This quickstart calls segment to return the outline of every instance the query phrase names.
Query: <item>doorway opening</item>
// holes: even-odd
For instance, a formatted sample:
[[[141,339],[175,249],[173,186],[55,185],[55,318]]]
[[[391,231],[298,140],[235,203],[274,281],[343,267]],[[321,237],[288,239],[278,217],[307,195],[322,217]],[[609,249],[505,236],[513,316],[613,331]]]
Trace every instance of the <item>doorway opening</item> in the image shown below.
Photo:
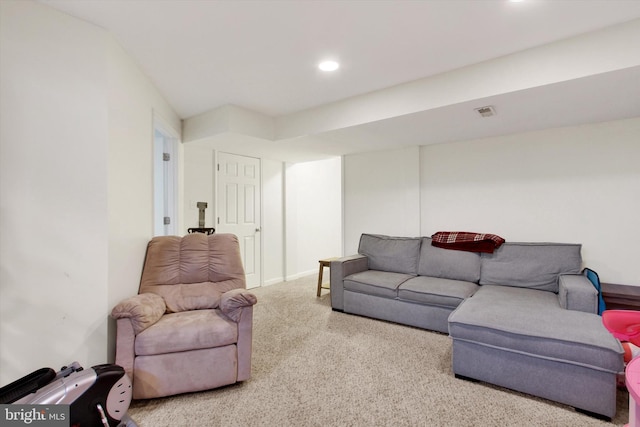
[[[177,205],[178,197],[178,182],[177,160],[179,139],[178,133],[166,124],[161,118],[154,114],[153,124],[154,130],[153,156],[154,186],[154,236],[169,235],[176,235],[178,231],[178,209]]]

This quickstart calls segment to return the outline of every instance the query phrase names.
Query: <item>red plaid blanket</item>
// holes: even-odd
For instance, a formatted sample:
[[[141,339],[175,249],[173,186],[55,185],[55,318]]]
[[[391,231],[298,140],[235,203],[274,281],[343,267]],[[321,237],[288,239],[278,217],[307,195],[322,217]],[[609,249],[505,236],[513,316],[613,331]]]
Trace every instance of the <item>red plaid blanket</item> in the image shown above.
[[[491,253],[506,241],[503,238],[494,234],[466,232],[441,232],[434,233],[431,237],[433,246],[449,249],[453,249],[466,251]]]

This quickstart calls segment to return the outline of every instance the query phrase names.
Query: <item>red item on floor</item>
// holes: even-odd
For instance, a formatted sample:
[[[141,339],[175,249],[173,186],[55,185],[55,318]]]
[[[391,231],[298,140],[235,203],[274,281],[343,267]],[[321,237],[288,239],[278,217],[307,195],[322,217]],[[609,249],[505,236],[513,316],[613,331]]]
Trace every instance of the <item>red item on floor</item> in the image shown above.
[[[602,314],[602,321],[606,329],[612,333],[617,338],[622,341],[627,341],[637,346],[640,346],[640,311],[630,310],[605,310]]]

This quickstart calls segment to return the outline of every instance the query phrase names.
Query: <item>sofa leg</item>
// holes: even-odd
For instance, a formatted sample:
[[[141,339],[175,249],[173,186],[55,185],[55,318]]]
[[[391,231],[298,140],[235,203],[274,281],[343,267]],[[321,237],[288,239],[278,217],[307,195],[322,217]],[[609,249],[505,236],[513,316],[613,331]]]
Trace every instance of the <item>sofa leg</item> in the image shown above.
[[[596,413],[586,410],[578,408],[575,408],[576,412],[578,412],[591,417],[601,420],[609,422],[611,422],[611,418],[601,414]]]
[[[454,375],[456,379],[465,380],[470,382],[477,383],[481,382],[482,381],[473,378],[457,374],[454,374]]]

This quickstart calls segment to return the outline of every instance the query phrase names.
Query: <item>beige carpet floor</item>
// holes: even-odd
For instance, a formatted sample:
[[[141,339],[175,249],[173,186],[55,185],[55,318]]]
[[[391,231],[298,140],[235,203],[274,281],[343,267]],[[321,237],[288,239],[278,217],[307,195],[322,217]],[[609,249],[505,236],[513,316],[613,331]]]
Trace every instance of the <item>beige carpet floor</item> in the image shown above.
[[[254,324],[252,378],[242,383],[214,390],[159,399],[132,402],[129,414],[140,427],[196,426],[601,426],[624,425],[628,420],[628,394],[624,391],[618,392],[618,414],[611,424],[576,412],[573,408],[493,386],[456,379],[451,372],[451,343],[448,335],[332,311],[328,291],[324,289],[321,298],[316,297],[316,275],[300,279],[255,289],[259,302],[254,308]]]

